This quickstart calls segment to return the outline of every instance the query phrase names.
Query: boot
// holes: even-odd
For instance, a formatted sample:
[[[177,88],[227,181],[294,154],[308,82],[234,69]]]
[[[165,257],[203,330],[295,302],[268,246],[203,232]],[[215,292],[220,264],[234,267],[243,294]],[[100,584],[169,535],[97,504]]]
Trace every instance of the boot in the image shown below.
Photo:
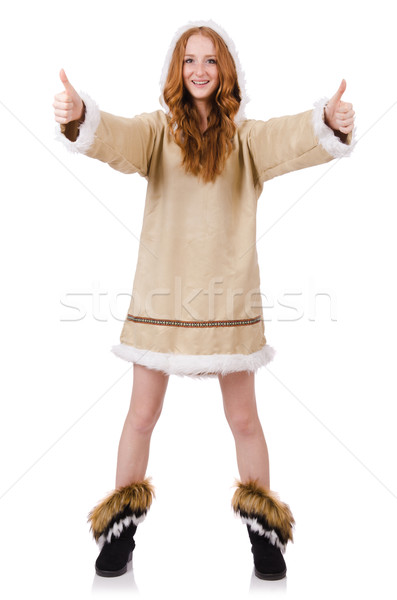
[[[138,524],[144,520],[154,495],[154,489],[150,483],[150,478],[145,480],[122,487],[117,488],[101,501],[88,515],[88,520],[91,524],[90,529],[101,551],[95,563],[96,574],[106,577],[114,577],[124,574],[127,570],[127,564],[132,558],[132,553],[135,547],[134,537]]]
[[[271,580],[282,579],[286,574],[287,570],[283,555],[288,541],[293,541],[292,529],[295,523],[293,516],[288,505],[280,501],[275,493],[257,483],[257,480],[251,480],[244,484],[238,481],[236,483],[238,487],[233,495],[232,506],[234,513],[242,518],[242,523],[246,524],[251,544],[251,550],[253,554],[255,576],[261,579]]]

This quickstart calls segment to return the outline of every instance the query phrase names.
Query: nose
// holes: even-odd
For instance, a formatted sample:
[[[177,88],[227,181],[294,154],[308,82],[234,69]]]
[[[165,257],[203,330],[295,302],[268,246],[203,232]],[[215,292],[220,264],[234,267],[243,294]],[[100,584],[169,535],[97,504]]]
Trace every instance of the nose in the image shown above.
[[[196,73],[198,77],[204,73],[204,65],[199,61],[198,60],[196,68]]]

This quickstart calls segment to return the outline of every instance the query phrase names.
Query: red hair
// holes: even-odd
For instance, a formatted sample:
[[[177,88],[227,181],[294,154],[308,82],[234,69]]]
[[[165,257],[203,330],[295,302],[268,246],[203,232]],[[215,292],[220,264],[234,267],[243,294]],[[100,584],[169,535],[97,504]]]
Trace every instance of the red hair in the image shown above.
[[[219,34],[209,27],[202,26],[191,28],[182,34],[176,44],[171,60],[163,92],[163,97],[170,111],[169,126],[171,132],[183,152],[183,159],[182,163],[186,171],[202,177],[205,182],[213,181],[223,170],[225,163],[233,148],[233,140],[236,130],[234,118],[238,111],[241,100],[241,93],[238,83],[236,66],[224,40]],[[215,47],[219,78],[219,86],[215,95],[208,119],[208,126],[203,135],[200,130],[200,118],[191,96],[184,86],[182,72],[186,45],[189,38],[196,34],[205,36],[212,40]]]

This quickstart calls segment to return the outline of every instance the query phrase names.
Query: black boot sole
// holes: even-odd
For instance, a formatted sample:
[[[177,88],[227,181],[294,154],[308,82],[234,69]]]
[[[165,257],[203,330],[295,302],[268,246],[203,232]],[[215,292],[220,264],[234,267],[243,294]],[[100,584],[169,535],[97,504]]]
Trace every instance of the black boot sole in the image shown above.
[[[287,575],[286,574],[287,569],[285,569],[281,572],[277,573],[271,573],[267,574],[259,572],[254,566],[254,571],[256,576],[261,579],[264,580],[278,580],[283,578]]]
[[[96,574],[105,577],[116,577],[122,575],[127,572],[128,563],[132,560],[132,551],[131,551],[128,557],[126,565],[124,566],[120,569],[116,571],[112,571],[102,570],[95,567],[96,571]]]

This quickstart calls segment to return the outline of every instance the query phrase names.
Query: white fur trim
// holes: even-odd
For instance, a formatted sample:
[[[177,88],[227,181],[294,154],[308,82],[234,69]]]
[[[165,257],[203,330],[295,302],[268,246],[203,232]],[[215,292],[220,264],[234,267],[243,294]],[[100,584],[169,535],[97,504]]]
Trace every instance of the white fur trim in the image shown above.
[[[146,512],[139,517],[136,517],[134,514],[126,517],[115,523],[112,527],[107,533],[106,537],[102,534],[98,539],[98,543],[100,550],[106,542],[110,544],[112,537],[118,538],[124,529],[125,529],[132,523],[137,526],[139,524],[146,518]]]
[[[312,116],[312,120],[315,134],[319,142],[328,153],[335,158],[339,158],[348,156],[351,154],[356,143],[356,127],[354,126],[352,134],[352,140],[350,144],[345,144],[336,136],[331,128],[326,125],[323,119],[323,114],[324,108],[329,99],[324,97],[314,103],[314,107]]]
[[[275,530],[265,530],[262,525],[258,522],[256,518],[250,518],[241,516],[242,523],[249,525],[252,531],[253,531],[264,537],[268,538],[271,544],[276,546],[280,549],[283,554],[286,550],[286,544],[282,544]]]
[[[55,134],[57,140],[62,142],[69,151],[76,153],[84,153],[89,149],[93,142],[95,137],[95,133],[100,121],[100,111],[96,103],[89,95],[84,92],[80,92],[80,96],[86,105],[85,121],[80,125],[79,134],[75,142],[70,141],[61,131],[58,123],[57,125]]]
[[[233,120],[238,124],[245,120],[245,106],[250,101],[246,93],[245,76],[233,41],[222,27],[212,20],[201,20],[199,21],[191,21],[177,30],[173,38],[167,53],[164,64],[160,81],[161,96],[160,99],[161,104],[168,114],[169,109],[164,100],[163,91],[169,68],[171,61],[172,55],[178,40],[184,32],[193,27],[205,26],[211,28],[223,38],[235,63],[238,81],[242,98],[238,112]]]
[[[247,355],[243,354],[186,355],[180,354],[154,352],[149,350],[139,349],[124,343],[112,347],[112,352],[119,357],[127,361],[138,363],[150,368],[162,371],[168,375],[173,374],[181,376],[206,377],[215,377],[219,374],[224,375],[233,372],[246,370],[251,371],[255,371],[260,367],[265,365],[273,359],[275,355],[276,350],[267,344],[258,351]]]

